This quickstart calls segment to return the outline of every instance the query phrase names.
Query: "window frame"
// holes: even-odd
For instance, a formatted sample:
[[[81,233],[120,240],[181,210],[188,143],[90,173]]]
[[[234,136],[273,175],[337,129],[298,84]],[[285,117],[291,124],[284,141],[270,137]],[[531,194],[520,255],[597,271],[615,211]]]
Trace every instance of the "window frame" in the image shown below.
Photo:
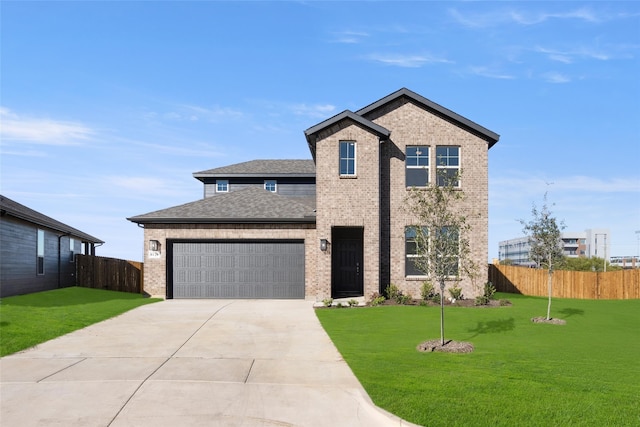
[[[357,176],[357,145],[356,141],[348,140],[340,140],[339,143],[339,163],[338,168],[340,177],[352,178]],[[353,146],[353,153],[351,157],[349,155],[349,150],[347,149],[346,157],[343,157],[343,146]],[[343,174],[343,160],[347,162],[346,165],[346,170]],[[349,174],[349,164],[352,164],[353,172]]]
[[[415,240],[417,236],[416,226],[405,226],[405,235],[404,239],[405,253],[405,277],[409,278],[418,277],[423,278],[428,276],[425,273],[420,271],[411,260],[417,258],[424,258],[424,255],[417,255],[417,244]],[[413,245],[414,250],[412,254],[408,249],[410,244],[414,244]],[[428,231],[427,227],[422,227],[424,233],[428,235]],[[413,229],[413,237],[408,235]],[[412,270],[410,275],[409,269]]]
[[[41,276],[45,274],[45,250],[46,240],[45,231],[41,229],[37,229],[36,252],[36,275]]]
[[[457,178],[455,182],[454,188],[461,188],[460,172],[461,164],[461,146],[457,145],[436,145],[436,183],[439,187],[446,186],[441,175],[441,171],[444,171],[448,177],[450,171],[455,171]],[[442,161],[443,157],[438,154],[441,148],[446,148],[448,153],[444,156],[445,162]],[[457,149],[457,156],[451,156],[448,151],[452,148]],[[457,159],[457,165],[449,165],[449,159]]]
[[[229,191],[229,180],[216,180],[215,189],[216,189],[216,193],[228,193]],[[224,185],[223,189],[220,188]]]
[[[424,188],[428,186],[430,181],[430,145],[409,145],[405,147],[405,186],[408,188]],[[422,185],[409,185],[409,176],[410,170],[425,170],[426,176],[426,182]],[[417,165],[410,165],[409,159],[413,159],[414,157],[416,160]],[[409,154],[409,150],[416,148],[416,155],[414,156]],[[420,159],[426,159],[426,165],[420,165]],[[422,156],[421,148],[426,151],[426,156]]]
[[[277,185],[277,180],[264,180],[264,188],[265,190],[273,193],[277,193],[277,189],[278,183]],[[269,189],[270,184],[273,184],[273,190]]]

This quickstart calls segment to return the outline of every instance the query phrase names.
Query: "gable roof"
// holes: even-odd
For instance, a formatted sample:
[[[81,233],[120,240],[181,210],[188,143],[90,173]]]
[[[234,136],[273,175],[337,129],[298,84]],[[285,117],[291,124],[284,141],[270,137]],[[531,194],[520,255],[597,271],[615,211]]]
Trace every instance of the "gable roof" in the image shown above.
[[[308,144],[314,158],[315,160],[315,145],[317,141],[317,134],[326,129],[344,120],[350,120],[373,133],[377,135],[383,141],[389,138],[391,132],[387,129],[349,110],[346,110],[304,131]]]
[[[206,198],[185,204],[133,217],[127,219],[138,224],[153,223],[315,223],[315,214],[312,206],[294,197],[287,197],[272,193],[261,188],[251,187],[244,189]]]
[[[194,177],[199,179],[204,178],[219,178],[232,176],[239,177],[263,177],[267,178],[286,177],[315,177],[315,163],[310,159],[291,159],[287,160],[254,160],[221,167],[193,173]]]
[[[0,213],[2,217],[8,215],[34,224],[46,228],[81,239],[83,242],[94,243],[105,243],[101,240],[92,236],[36,211],[10,199],[4,196],[0,195]]]
[[[499,139],[499,135],[456,113],[416,93],[406,88],[403,88],[355,112],[355,114],[366,117],[373,112],[400,98],[404,97],[446,120],[451,122],[480,137],[488,142],[490,149]]]

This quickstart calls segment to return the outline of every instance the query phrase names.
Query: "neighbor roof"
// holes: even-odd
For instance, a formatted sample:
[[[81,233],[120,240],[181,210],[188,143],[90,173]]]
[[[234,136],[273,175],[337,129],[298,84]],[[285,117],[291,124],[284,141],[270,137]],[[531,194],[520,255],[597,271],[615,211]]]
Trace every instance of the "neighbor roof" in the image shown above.
[[[8,215],[34,224],[46,228],[81,239],[83,242],[94,243],[104,243],[102,240],[85,233],[27,207],[4,196],[0,195],[0,212],[2,216]]]
[[[129,218],[130,221],[141,224],[150,223],[297,223],[315,223],[315,212],[306,199],[299,201],[294,197],[287,197],[272,193],[261,188],[250,187],[245,189],[210,197],[193,202]]]
[[[211,177],[218,178],[233,176],[238,177],[315,177],[315,165],[313,160],[307,159],[287,159],[283,160],[254,160],[221,167],[194,173],[193,176],[198,179]]]

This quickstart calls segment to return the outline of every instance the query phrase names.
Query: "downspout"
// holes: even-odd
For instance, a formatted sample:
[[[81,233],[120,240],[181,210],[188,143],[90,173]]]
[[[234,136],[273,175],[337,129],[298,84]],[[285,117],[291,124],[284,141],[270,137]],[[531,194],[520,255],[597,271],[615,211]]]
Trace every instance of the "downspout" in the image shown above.
[[[57,272],[58,276],[57,281],[57,288],[59,289],[61,286],[61,238],[65,236],[69,236],[70,234],[68,231],[67,233],[60,235],[58,235],[58,265]]]

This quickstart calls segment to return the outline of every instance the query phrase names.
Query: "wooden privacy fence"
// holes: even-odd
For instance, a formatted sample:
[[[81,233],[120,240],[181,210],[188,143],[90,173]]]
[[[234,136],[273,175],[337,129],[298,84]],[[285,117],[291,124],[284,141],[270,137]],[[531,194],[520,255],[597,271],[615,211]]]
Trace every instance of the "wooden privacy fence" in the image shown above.
[[[83,287],[133,293],[142,293],[143,285],[143,263],[139,262],[110,258],[87,255],[76,255],[76,286]]]
[[[562,298],[591,299],[640,299],[640,269],[605,272],[555,271],[553,275],[552,296]],[[518,293],[535,296],[548,296],[548,275],[546,270],[523,267],[496,265],[489,264],[489,280],[495,286],[497,291],[504,292]]]

